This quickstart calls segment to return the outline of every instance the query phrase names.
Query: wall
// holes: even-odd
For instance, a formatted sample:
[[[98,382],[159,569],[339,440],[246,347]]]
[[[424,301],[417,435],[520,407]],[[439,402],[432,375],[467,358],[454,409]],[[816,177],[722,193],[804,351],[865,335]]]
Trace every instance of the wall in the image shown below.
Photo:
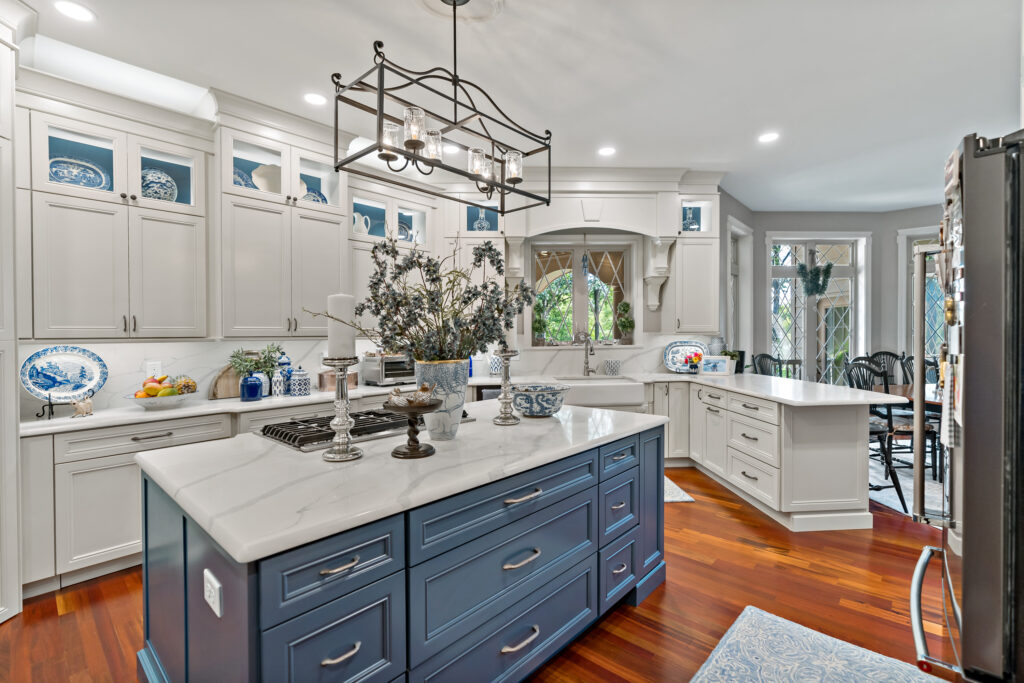
[[[766,286],[767,253],[765,241],[767,231],[798,231],[810,234],[826,234],[832,232],[863,232],[871,234],[871,351],[898,348],[897,331],[898,264],[897,253],[897,231],[904,228],[936,226],[942,219],[942,206],[936,205],[890,212],[874,213],[808,212],[766,212],[753,214],[754,242],[754,353],[768,352],[768,314],[764,303],[767,299]]]

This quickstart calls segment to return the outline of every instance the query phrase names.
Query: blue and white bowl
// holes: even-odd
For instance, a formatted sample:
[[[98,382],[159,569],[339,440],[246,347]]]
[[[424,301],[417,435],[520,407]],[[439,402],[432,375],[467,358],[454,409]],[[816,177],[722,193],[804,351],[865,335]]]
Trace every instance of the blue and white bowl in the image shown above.
[[[548,417],[558,412],[562,406],[564,398],[570,388],[567,384],[526,384],[526,385],[512,385],[512,406],[525,417]]]
[[[141,171],[141,193],[143,197],[172,202],[176,200],[178,193],[178,188],[175,182],[171,176],[163,170],[155,168],[143,168]]]

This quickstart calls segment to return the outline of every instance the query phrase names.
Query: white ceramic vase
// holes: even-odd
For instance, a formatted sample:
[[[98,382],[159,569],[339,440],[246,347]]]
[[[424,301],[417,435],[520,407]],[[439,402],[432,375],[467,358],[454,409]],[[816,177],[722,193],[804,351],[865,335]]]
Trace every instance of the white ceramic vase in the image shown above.
[[[469,361],[467,360],[415,362],[415,379],[418,386],[423,384],[434,385],[434,397],[443,400],[437,411],[423,415],[425,425],[433,441],[454,440],[462,419],[462,413],[468,385],[468,378]]]

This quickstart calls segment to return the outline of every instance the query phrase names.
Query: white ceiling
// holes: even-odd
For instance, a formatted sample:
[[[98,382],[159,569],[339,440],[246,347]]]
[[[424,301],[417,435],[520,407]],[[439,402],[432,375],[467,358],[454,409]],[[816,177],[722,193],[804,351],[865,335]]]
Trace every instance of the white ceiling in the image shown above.
[[[1019,125],[1021,1],[1017,0],[607,0],[505,0],[502,13],[490,21],[459,23],[460,74],[482,85],[511,116],[530,129],[553,131],[553,163],[557,166],[671,167],[728,172],[722,186],[755,211],[884,211],[940,202],[943,160],[966,132],[995,136],[1012,131]],[[316,108],[302,101],[304,92],[331,93],[330,73],[353,79],[372,65],[372,40],[383,39],[388,57],[412,70],[451,64],[451,22],[422,7],[427,0],[176,0],[159,4],[135,0],[80,0],[97,12],[94,24],[79,24],[57,13],[49,0],[28,0],[39,13],[37,33],[198,85],[215,87],[331,124],[331,106]],[[782,137],[772,145],[759,145],[757,135],[775,129]],[[619,149],[613,158],[598,157],[596,149],[609,144]]]

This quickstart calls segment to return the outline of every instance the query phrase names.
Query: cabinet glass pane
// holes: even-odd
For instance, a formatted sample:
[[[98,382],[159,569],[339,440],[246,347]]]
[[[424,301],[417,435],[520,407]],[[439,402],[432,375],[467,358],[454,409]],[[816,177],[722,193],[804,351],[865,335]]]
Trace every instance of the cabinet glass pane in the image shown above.
[[[497,232],[499,229],[497,211],[471,206],[467,207],[466,218],[466,230],[472,232]]]
[[[386,217],[386,207],[384,203],[366,199],[353,198],[353,235],[367,235],[375,237],[385,237],[387,232]]]
[[[73,185],[103,191],[113,192],[114,144],[112,139],[78,133],[50,126],[48,134],[49,182]]]
[[[711,202],[701,201],[683,201],[681,204],[681,217],[680,232],[707,232],[712,230],[711,221],[712,217],[711,208]]]
[[[233,184],[237,186],[272,193],[281,194],[282,182],[282,156],[280,151],[262,147],[238,140],[233,140]]]
[[[339,206],[339,175],[331,166],[300,157],[299,180],[299,189],[298,196],[300,200],[330,205],[335,207]]]
[[[426,216],[426,212],[419,210],[398,207],[398,240],[412,243],[421,244],[425,242]]]
[[[193,179],[194,175],[194,160],[188,157],[142,147],[140,151],[141,183],[141,195],[147,198],[191,206],[194,205]]]

